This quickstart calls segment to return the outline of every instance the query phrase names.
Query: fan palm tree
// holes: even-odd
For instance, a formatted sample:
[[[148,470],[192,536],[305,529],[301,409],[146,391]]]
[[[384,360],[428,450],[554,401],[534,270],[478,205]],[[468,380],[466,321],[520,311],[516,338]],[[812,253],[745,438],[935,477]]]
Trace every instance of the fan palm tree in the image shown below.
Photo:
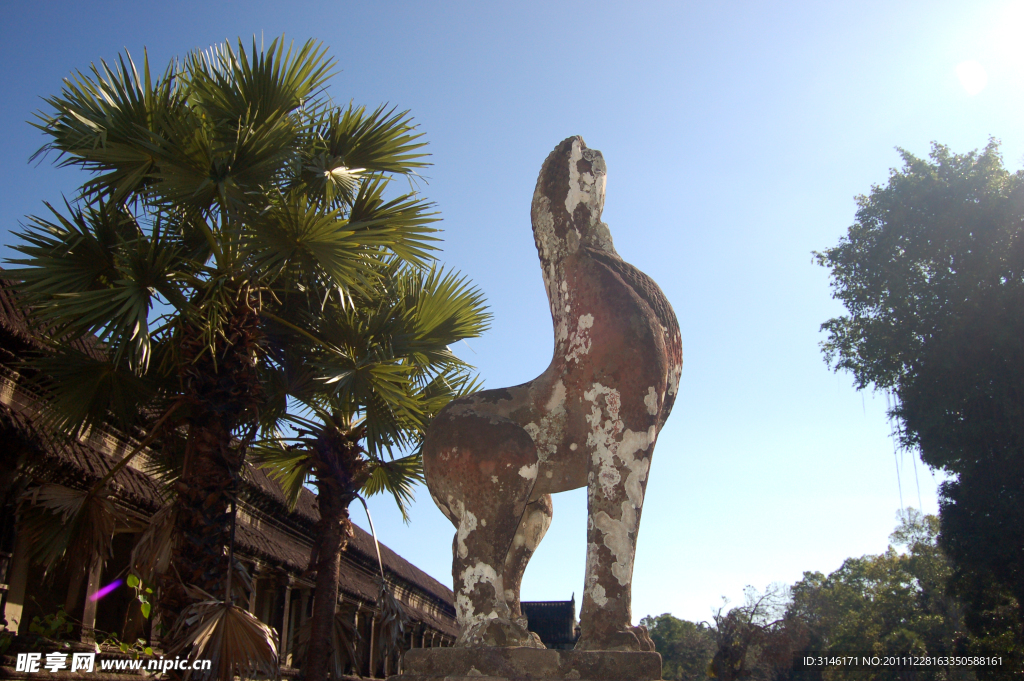
[[[254,448],[261,463],[280,482],[293,505],[307,480],[317,485],[320,520],[315,530],[315,547],[311,567],[317,571],[312,620],[304,672],[308,681],[327,681],[329,667],[338,673],[340,666],[327,661],[343,652],[333,649],[336,605],[340,578],[340,554],[353,533],[348,508],[361,495],[391,493],[405,519],[415,483],[422,480],[421,436],[430,420],[450,399],[478,388],[467,367],[448,347],[460,340],[480,336],[490,321],[479,292],[453,273],[404,267],[394,260],[382,268],[376,286],[349,296],[333,295],[321,300],[294,301],[268,341],[276,360],[273,379],[265,382],[277,388],[268,413],[268,429],[272,436]],[[300,410],[287,410],[289,400],[302,405]]]
[[[266,398],[262,379],[271,358],[267,330],[294,292],[287,288],[301,282],[305,297],[336,290],[347,296],[375,288],[383,265],[393,259],[425,266],[434,240],[431,206],[412,192],[385,199],[389,178],[414,174],[425,165],[422,142],[406,112],[334,107],[323,93],[333,65],[322,46],[311,41],[296,50],[276,39],[266,50],[224,44],[171,63],[161,75],[152,75],[147,57],[139,70],[129,55],[66,79],[61,94],[50,98],[36,125],[49,140],[40,152],[56,151],[59,165],[79,167],[91,173],[77,197],[43,217],[31,217],[20,235],[18,267],[10,272],[38,324],[49,330],[53,349],[33,365],[49,398],[54,425],[72,434],[106,423],[128,432],[157,423],[185,434],[184,458],[176,483],[176,540],[170,575],[162,584],[160,606],[165,618],[177,616],[191,600],[186,584],[212,595],[222,593],[231,516],[229,509],[244,458],[245,442],[255,431]],[[105,353],[84,354],[72,340],[97,335]]]

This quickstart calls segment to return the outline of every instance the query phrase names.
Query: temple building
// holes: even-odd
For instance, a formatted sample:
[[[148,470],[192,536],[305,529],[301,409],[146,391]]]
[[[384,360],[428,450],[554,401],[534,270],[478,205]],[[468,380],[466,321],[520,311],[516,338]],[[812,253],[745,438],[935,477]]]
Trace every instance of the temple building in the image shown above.
[[[574,593],[570,601],[521,601],[521,608],[523,615],[527,617],[529,630],[537,634],[548,649],[562,649],[569,650],[573,649],[580,635],[579,624],[575,616],[576,610]]]
[[[0,629],[25,635],[33,618],[52,614],[62,607],[77,625],[74,635],[86,641],[102,640],[103,632],[120,632],[123,641],[151,635],[149,621],[141,617],[132,591],[123,586],[97,601],[87,598],[102,586],[127,576],[132,548],[139,533],[122,533],[114,536],[112,555],[105,565],[86,556],[47,581],[29,559],[29,534],[17,523],[17,504],[27,486],[50,482],[83,490],[94,484],[136,445],[132,440],[112,430],[92,431],[74,442],[51,435],[41,421],[40,402],[17,373],[18,357],[44,347],[30,331],[9,283],[0,279]],[[247,609],[276,630],[283,673],[300,665],[296,650],[301,626],[312,616],[313,582],[308,573],[313,527],[319,517],[315,494],[304,489],[294,510],[290,512],[280,487],[261,470],[247,465],[238,508],[235,551],[253,579]],[[343,554],[338,608],[358,635],[354,659],[349,659],[345,673],[361,677],[382,677],[398,671],[398,655],[382,659],[375,653],[378,565],[372,537],[356,526],[354,535]],[[451,646],[458,634],[451,590],[381,544],[381,555],[387,581],[411,623],[406,630],[403,648]],[[116,505],[147,518],[169,503],[164,489],[152,475],[145,450],[115,476],[111,485]],[[81,349],[93,354],[103,350],[93,339],[83,339]]]

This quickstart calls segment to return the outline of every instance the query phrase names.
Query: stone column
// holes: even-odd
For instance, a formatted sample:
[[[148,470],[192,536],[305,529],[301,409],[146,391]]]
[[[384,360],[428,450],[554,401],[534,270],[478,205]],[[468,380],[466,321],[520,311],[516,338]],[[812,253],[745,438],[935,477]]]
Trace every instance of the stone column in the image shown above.
[[[311,590],[307,588],[302,588],[300,594],[300,612],[296,621],[296,626],[301,627],[304,623],[307,617]]]
[[[6,608],[4,613],[7,623],[6,630],[19,633],[26,596],[26,589],[29,566],[29,540],[25,531],[18,531],[13,554],[7,573],[8,585]],[[24,633],[28,633],[27,626]]]
[[[289,583],[285,583],[282,588],[283,592],[283,601],[280,609],[279,650],[279,659],[284,660],[290,649],[290,638],[289,634],[290,622],[290,611],[292,587]]]
[[[369,657],[369,677],[374,678],[376,675],[376,656],[375,651],[376,647],[377,623],[377,619],[375,615],[371,613],[370,622],[370,628],[369,649],[368,653]]]
[[[85,598],[82,619],[81,641],[87,643],[95,643],[95,624],[98,601],[92,597],[101,588],[103,562],[98,555],[94,555],[90,563],[86,581]]]
[[[362,603],[357,601],[354,621],[355,631],[359,634],[359,638],[356,648],[356,664],[355,675],[359,676],[364,674],[368,675],[369,665],[369,653],[367,643],[367,639],[363,634],[363,620],[364,620]],[[361,652],[367,649],[366,660],[362,659]]]
[[[254,561],[251,566],[250,573],[252,589],[249,593],[247,602],[245,605],[246,610],[251,614],[255,615],[255,611],[257,598],[258,582],[257,572],[262,569],[259,561]]]

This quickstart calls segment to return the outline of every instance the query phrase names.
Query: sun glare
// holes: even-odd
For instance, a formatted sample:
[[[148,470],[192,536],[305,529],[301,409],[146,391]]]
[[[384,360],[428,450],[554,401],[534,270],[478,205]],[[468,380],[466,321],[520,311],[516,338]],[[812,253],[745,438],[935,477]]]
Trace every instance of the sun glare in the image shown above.
[[[971,96],[977,95],[986,87],[988,80],[987,73],[980,63],[972,60],[963,62],[956,66],[955,71],[958,78],[965,91]]]
[[[1001,58],[1020,68],[1024,68],[1024,0],[1017,0],[1008,4],[1001,13],[997,26],[993,32],[993,45]]]

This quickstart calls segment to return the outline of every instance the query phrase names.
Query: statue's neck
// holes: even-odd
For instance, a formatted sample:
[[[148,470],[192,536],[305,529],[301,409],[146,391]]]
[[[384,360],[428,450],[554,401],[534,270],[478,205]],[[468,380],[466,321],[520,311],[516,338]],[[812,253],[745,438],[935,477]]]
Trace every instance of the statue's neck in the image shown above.
[[[586,253],[588,248],[599,249],[616,255],[607,226],[601,223],[592,226],[583,239],[571,225],[563,238],[553,229],[547,229],[542,219],[539,230],[535,221],[534,234],[553,323],[556,347],[555,352],[564,354],[569,335],[577,326],[579,316],[584,313],[576,307],[577,287],[588,285],[580,275],[580,260],[588,257]]]

